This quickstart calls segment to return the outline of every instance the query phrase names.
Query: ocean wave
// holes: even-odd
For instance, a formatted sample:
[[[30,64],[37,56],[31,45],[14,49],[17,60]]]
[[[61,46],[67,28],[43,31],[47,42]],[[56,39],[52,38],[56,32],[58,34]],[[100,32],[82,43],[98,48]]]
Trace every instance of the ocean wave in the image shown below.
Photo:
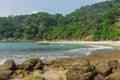
[[[57,48],[59,49],[54,48],[56,49],[50,49],[52,48],[48,49],[49,48],[44,49],[29,51],[30,50],[26,51],[28,50],[24,51],[8,51],[10,50],[6,51],[0,51],[0,64],[2,64],[8,59],[14,59],[17,64],[18,64],[28,59],[33,58],[39,58],[43,60],[43,61],[47,61],[61,58],[67,58],[76,57],[80,57],[85,55],[89,55],[90,54],[94,51],[102,49],[112,49],[112,47],[103,46],[91,45],[88,47],[83,47],[77,48],[79,47],[67,48],[69,49],[65,48],[66,49],[62,48],[63,49],[59,48],[61,49]]]
[[[88,48],[84,48],[72,49],[66,52],[69,53],[79,53],[87,55],[89,55],[94,51],[104,49],[112,49],[112,47],[105,46],[101,46],[91,45],[93,47]]]
[[[0,65],[1,65],[8,59],[4,59],[0,61]]]

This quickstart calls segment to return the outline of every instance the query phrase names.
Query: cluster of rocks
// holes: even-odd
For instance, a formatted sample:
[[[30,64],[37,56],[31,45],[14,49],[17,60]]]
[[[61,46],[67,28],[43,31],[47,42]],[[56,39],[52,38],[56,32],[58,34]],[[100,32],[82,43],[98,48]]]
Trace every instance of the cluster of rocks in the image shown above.
[[[7,60],[3,63],[5,64],[0,65],[0,80],[17,80],[15,79],[20,80],[120,80],[120,65],[118,61],[117,60],[113,60],[106,62],[102,62],[98,64],[93,65],[91,64],[90,64],[89,60],[85,58],[81,59],[79,59],[70,65],[73,65],[69,68],[64,68],[54,69],[52,68],[45,73],[44,74],[44,69],[43,69],[45,66],[46,65],[42,62],[43,61],[37,58],[33,58],[35,59],[30,59],[25,61],[20,64],[16,65],[14,61],[15,60]],[[46,66],[50,67],[49,65]]]
[[[46,80],[41,76],[43,75],[41,75],[43,71],[43,67],[44,65],[40,59],[36,58],[32,59],[30,59],[25,61],[20,64],[16,65],[14,61],[15,60],[9,59],[11,60],[7,60],[1,65],[0,66],[0,80],[17,80],[15,79],[20,80]]]
[[[66,74],[67,80],[120,80],[120,65],[118,61],[116,60],[112,60],[107,62],[103,62],[95,65],[94,66],[90,64],[89,60],[85,59],[81,59],[77,61],[76,61],[71,69],[70,68]]]

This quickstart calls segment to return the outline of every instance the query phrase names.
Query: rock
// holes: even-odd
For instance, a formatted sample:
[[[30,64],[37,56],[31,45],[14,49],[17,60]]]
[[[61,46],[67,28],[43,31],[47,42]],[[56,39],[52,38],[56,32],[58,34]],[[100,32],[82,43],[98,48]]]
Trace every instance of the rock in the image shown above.
[[[42,61],[40,59],[36,58],[32,59],[27,60],[20,64],[18,66],[19,69],[33,71],[35,68],[35,70],[40,69],[42,70],[43,68]]]
[[[119,63],[117,60],[111,60],[113,61],[109,61],[108,63],[112,68],[117,69],[120,64]]]
[[[27,75],[31,73],[31,72],[25,70],[21,70],[19,69],[15,71],[12,76],[13,77],[15,78],[16,77],[22,78]]]
[[[5,71],[0,71],[0,80],[9,80],[13,72],[12,70],[3,70]]]
[[[10,59],[8,60],[6,60],[3,65],[0,65],[0,70],[15,70],[16,69],[16,65],[14,61],[15,60]]]
[[[90,64],[89,60],[84,58],[85,59],[80,59],[74,63],[72,69],[79,72],[81,74],[86,73],[92,71],[96,70],[95,69],[95,67],[94,66]]]
[[[19,69],[14,72],[16,75],[22,74],[23,70],[19,70]]]
[[[84,73],[90,72],[91,71],[91,67],[89,66],[84,66],[86,67],[81,67],[79,71],[81,74]]]
[[[42,65],[41,67],[42,63],[40,62],[38,63],[34,66],[34,70],[42,69]]]
[[[77,60],[73,65],[77,66],[77,68],[80,67],[89,66],[90,64],[89,60],[85,58],[84,58]]]
[[[72,69],[68,70],[67,74],[66,75],[68,80],[93,80],[95,73],[94,69],[95,71],[95,67],[90,64],[88,59],[83,58],[85,59],[80,59],[73,64],[74,66],[73,65]]]
[[[44,80],[46,79],[42,76],[41,71],[38,70],[33,72],[32,73],[25,76],[24,79],[25,80]]]
[[[44,80],[46,79],[41,76],[33,76],[29,75],[27,76],[22,80]]]
[[[108,76],[108,80],[120,80],[120,70],[117,70],[117,71],[113,73]]]
[[[95,70],[97,73],[102,75],[105,76],[109,75],[112,71],[112,67],[107,64],[109,63],[101,63],[97,65]]]
[[[94,72],[88,72],[80,75],[80,80],[93,80],[94,76]]]
[[[66,76],[66,72],[69,70],[62,70],[56,69],[52,69],[50,70],[44,74],[44,75],[46,79],[47,80],[67,80]]]
[[[93,72],[89,72],[81,74],[80,74],[78,70],[78,72],[71,69],[67,71],[69,72],[66,73],[67,80],[93,80],[95,73]]]
[[[94,77],[94,80],[108,80],[106,78],[100,75],[98,75]]]
[[[36,76],[42,76],[40,75],[44,72],[40,70],[37,70],[32,73],[32,74]]]
[[[81,80],[80,77],[79,73],[78,73],[75,71],[71,69],[67,71],[69,72],[66,73],[67,80]]]
[[[95,67],[91,65],[90,66],[86,66],[82,67],[73,66],[72,69],[79,72],[81,74],[93,71],[95,70]]]

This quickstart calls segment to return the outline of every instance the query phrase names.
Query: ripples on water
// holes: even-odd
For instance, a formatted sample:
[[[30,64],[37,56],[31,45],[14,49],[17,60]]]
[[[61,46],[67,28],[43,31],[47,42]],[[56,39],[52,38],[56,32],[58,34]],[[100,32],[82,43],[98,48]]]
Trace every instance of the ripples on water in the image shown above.
[[[81,54],[88,55],[92,52],[97,50],[104,49],[111,49],[111,47],[99,46],[85,46],[81,45],[67,44],[39,44],[35,43],[23,42],[0,42],[0,59],[1,63],[4,62],[5,59],[13,59],[18,63],[25,60],[25,59],[32,58],[40,58],[44,60],[50,60],[58,58],[62,58],[77,57],[81,55]]]

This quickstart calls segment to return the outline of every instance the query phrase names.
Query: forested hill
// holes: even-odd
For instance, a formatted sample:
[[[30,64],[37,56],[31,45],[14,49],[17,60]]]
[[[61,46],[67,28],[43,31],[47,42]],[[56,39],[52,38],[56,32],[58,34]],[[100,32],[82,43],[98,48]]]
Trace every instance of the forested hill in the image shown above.
[[[61,14],[56,14],[54,15],[43,12],[35,13],[37,14],[25,15],[14,16],[4,17],[0,17],[0,38],[1,40],[5,40],[11,38],[15,39],[28,40],[120,40],[120,0],[106,0],[108,1],[97,3],[92,5],[88,5],[80,8],[73,12],[65,16],[64,16]]]

